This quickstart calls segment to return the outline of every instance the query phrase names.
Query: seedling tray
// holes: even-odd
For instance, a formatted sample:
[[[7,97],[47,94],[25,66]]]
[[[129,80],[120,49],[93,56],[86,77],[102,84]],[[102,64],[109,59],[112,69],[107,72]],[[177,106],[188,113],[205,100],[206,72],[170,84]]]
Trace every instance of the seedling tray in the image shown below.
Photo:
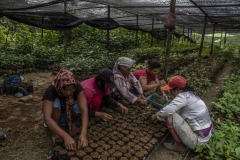
[[[147,98],[150,104],[154,107],[158,109],[160,109],[164,107],[165,105],[169,103],[170,102],[161,96],[155,93],[152,94],[147,97]]]
[[[120,114],[118,110],[110,113],[114,118],[110,122],[98,121],[95,119],[91,119],[89,125],[88,134],[89,146],[78,151],[67,151],[63,145],[63,140],[59,139],[54,148],[54,157],[51,159],[58,160],[66,159],[75,160],[123,160],[127,159],[140,160],[146,159],[157,145],[163,140],[164,136],[167,131],[167,128],[163,122],[151,122],[151,115],[158,110],[154,108],[148,108],[144,106],[133,105],[129,105],[129,113],[125,115]],[[79,132],[73,137],[77,141],[79,136]],[[152,112],[149,114],[145,113]]]

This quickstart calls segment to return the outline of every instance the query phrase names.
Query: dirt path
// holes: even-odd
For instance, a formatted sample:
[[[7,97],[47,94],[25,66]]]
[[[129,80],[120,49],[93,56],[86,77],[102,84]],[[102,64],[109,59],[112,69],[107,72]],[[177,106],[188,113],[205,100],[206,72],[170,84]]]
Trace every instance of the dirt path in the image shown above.
[[[212,106],[211,102],[213,102],[217,100],[219,91],[222,89],[224,81],[231,72],[231,67],[229,64],[225,64],[222,70],[223,71],[220,71],[211,87],[202,98],[203,100],[209,108],[211,111],[211,106]],[[183,160],[185,157],[187,153],[180,153],[167,150],[161,145],[159,145],[152,154],[149,158],[148,160]],[[198,157],[194,157],[194,160],[199,160],[199,158]]]
[[[211,87],[202,98],[206,104],[209,108],[211,111],[212,107],[211,109],[212,105],[211,102],[213,102],[217,100],[218,98],[219,93],[223,86],[224,82],[225,79],[228,78],[228,77],[231,73],[232,68],[230,64],[226,63],[224,66],[224,67],[217,76],[216,80],[215,81],[212,85]]]
[[[50,143],[51,141],[49,137],[46,133],[46,131],[43,127],[41,117],[41,111],[42,107],[41,100],[42,95],[47,86],[51,83],[54,77],[51,72],[44,72],[40,73],[35,73],[23,75],[26,80],[31,80],[34,84],[34,92],[30,101],[23,102],[19,101],[19,98],[9,95],[0,95],[0,132],[3,132],[7,134],[7,139],[0,142],[0,160],[10,160],[14,159],[23,160],[27,159],[36,160],[46,160],[48,153],[52,147]],[[207,105],[211,107],[211,102],[216,100],[218,93],[222,87],[224,79],[229,74],[231,69],[227,63],[222,71],[218,75],[215,82],[203,98]],[[160,145],[159,145],[149,158],[148,160],[182,160],[185,154],[186,153],[180,153],[169,151],[165,149]]]

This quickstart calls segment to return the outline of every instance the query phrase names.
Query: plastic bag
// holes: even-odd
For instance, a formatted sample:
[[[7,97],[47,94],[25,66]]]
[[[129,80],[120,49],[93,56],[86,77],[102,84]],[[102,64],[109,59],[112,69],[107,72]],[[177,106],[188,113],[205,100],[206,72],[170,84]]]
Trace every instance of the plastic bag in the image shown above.
[[[20,75],[10,75],[12,76],[8,75],[5,75],[4,78],[4,86],[15,84],[17,84],[21,83],[21,79]]]
[[[175,29],[176,17],[174,13],[170,12],[169,12],[167,16],[167,18],[164,25],[165,28],[170,30],[174,30]]]

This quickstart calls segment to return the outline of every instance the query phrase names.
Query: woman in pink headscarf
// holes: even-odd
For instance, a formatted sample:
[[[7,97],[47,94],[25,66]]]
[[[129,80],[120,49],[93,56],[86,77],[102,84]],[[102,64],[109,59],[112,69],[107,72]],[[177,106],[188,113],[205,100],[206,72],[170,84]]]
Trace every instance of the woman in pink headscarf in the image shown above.
[[[48,128],[55,134],[59,136],[64,139],[66,149],[71,150],[77,150],[77,145],[74,139],[65,131],[60,127],[60,123],[67,123],[69,128],[69,132],[71,133],[72,129],[72,113],[77,114],[81,113],[82,119],[82,129],[79,136],[78,144],[78,148],[86,147],[88,145],[87,136],[88,114],[87,102],[82,88],[80,84],[76,82],[75,77],[73,73],[65,69],[61,69],[55,78],[53,83],[47,88],[43,97],[43,111],[44,121]]]

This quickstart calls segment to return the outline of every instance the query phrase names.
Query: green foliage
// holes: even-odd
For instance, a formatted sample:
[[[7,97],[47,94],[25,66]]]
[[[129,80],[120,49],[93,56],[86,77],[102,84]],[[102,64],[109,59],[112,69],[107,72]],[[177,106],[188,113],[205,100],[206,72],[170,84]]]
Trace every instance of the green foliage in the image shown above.
[[[163,48],[157,47],[150,47],[148,48],[137,48],[129,50],[123,51],[121,54],[121,56],[126,56],[135,60],[136,60],[137,63],[142,63],[146,60],[151,59],[155,59],[159,60],[162,56],[163,58],[164,52],[165,52]]]
[[[82,53],[79,55],[74,54],[70,55],[68,55],[68,58],[61,62],[59,67],[65,67],[71,70],[82,77],[91,75],[101,68],[111,68],[115,65],[114,64],[118,57],[122,56],[126,56],[132,58],[137,61],[137,64],[142,61],[150,57],[158,59],[161,55],[161,48],[153,47],[154,48],[135,49],[129,50],[126,52],[117,52],[119,53],[114,52],[110,52],[99,47],[95,46],[88,50],[82,50]],[[142,67],[144,68],[147,66],[142,64]]]
[[[228,80],[228,81],[225,82],[224,87],[224,92],[221,98],[218,99],[218,101],[213,103],[219,112],[216,114],[225,114],[227,118],[234,121],[237,117],[239,120],[240,116],[240,95],[239,97],[240,91],[240,72],[237,72],[237,73],[230,76]]]
[[[205,57],[207,58],[195,59],[194,58],[193,62],[186,66],[181,67],[177,70],[176,70],[174,74],[182,75],[182,76],[186,77],[189,85],[194,87],[195,90],[200,94],[201,94],[205,93],[207,89],[211,86],[211,82],[215,75],[213,74],[215,73],[219,72],[218,71],[224,63],[224,58],[222,57],[217,57],[214,59],[213,59],[210,57]]]
[[[34,66],[34,57],[32,55],[28,54],[21,55],[9,54],[0,54],[0,60],[1,58],[0,64],[0,68],[5,69],[12,69],[12,70],[25,68]]]
[[[240,159],[240,125],[239,127],[240,121],[239,122],[240,114],[240,108],[239,110],[240,102],[239,92],[240,90],[240,72],[238,72],[230,76],[224,85],[224,92],[221,98],[218,99],[218,101],[213,103],[216,111],[212,113],[213,117],[217,117],[214,122],[217,126],[213,133],[211,140],[207,143],[203,145],[197,147],[196,151],[198,152],[203,159],[207,159],[211,160],[214,159],[218,160],[227,159],[231,160]]]
[[[230,121],[226,121],[222,122],[219,118],[217,124],[218,125],[217,130],[214,130],[213,133],[212,137],[209,142],[197,147],[196,151],[198,152],[203,159],[210,160],[221,160],[226,159],[231,160],[240,159],[240,151],[239,153],[240,145],[240,127]]]
[[[100,54],[93,57],[86,57],[83,55],[75,56],[70,57],[65,60],[61,62],[60,67],[64,67],[69,69],[75,73],[76,74],[83,78],[87,76],[91,75],[95,73],[101,68],[109,68],[113,66],[113,62],[115,61],[115,58],[108,55],[108,56]],[[108,59],[108,61],[105,60]]]
[[[32,52],[33,57],[34,55],[35,61],[36,62],[34,62],[36,66],[50,66],[54,64],[55,62],[59,62],[58,63],[62,60],[63,56],[63,51],[61,51],[62,49],[63,48],[58,46],[54,47],[48,47],[48,48],[44,46],[35,46],[33,51]]]

